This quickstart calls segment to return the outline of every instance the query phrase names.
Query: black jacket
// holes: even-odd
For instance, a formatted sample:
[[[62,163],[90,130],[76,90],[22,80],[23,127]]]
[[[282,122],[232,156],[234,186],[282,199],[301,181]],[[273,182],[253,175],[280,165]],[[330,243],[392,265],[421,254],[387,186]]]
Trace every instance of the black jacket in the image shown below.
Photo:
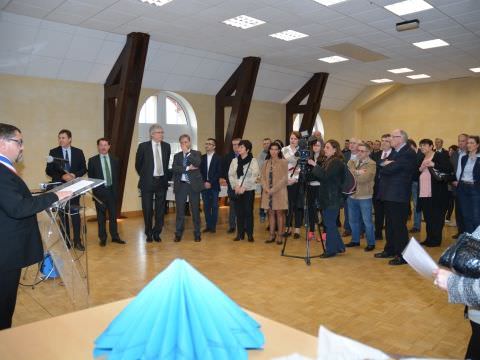
[[[191,186],[194,191],[199,192],[203,190],[204,186],[202,176],[200,172],[201,158],[201,152],[194,150],[190,150],[185,167],[183,164],[184,155],[182,151],[175,154],[172,166],[173,179],[174,183],[174,192],[176,191],[180,183],[182,175],[186,170],[187,166],[192,165],[198,168],[198,169],[188,171],[188,176]]]
[[[412,182],[417,172],[417,156],[407,143],[397,152],[394,148],[389,158],[393,162],[381,168],[380,173],[379,193],[378,194],[379,199],[383,201],[404,202],[410,202]]]
[[[320,181],[319,194],[319,205],[321,209],[334,208],[339,208],[343,205],[344,199],[342,192],[342,185],[344,181],[345,173],[345,165],[341,159],[333,159],[327,168],[325,168],[321,165],[316,165],[312,170],[312,175]]]
[[[24,181],[5,166],[0,165],[0,271],[19,269],[31,265],[40,261],[43,257],[43,247],[36,214],[46,209],[59,198],[53,193],[48,193],[33,197]]]
[[[69,172],[74,174],[77,178],[81,177],[86,174],[87,171],[84,153],[81,149],[75,147],[71,147],[70,171]],[[46,174],[51,177],[53,182],[66,182],[62,180],[62,176],[66,173],[64,169],[65,164],[55,159],[52,163],[48,163],[46,167]],[[55,158],[64,158],[63,153],[62,147],[59,146],[50,150],[49,155]]]
[[[139,176],[138,188],[142,190],[151,188],[153,180],[154,166],[154,155],[151,141],[147,141],[139,144],[136,154],[135,168]],[[170,159],[171,151],[170,144],[162,141],[161,141],[162,163],[164,172],[163,183],[163,187],[168,187],[168,181],[171,177],[171,173],[169,171],[168,166]]]
[[[101,179],[106,180],[103,173],[100,155],[97,154],[88,160],[88,175],[90,178]],[[115,157],[109,154],[110,161],[112,182],[112,188],[113,192],[116,196],[118,192],[119,168],[119,160]],[[93,194],[100,198],[104,198],[105,188],[105,184],[100,186],[93,189]]]
[[[222,166],[221,165],[221,158],[218,154],[214,153],[211,160],[210,166],[208,169],[208,177],[207,174],[207,167],[208,165],[207,154],[203,154],[201,157],[201,164],[200,169],[202,176],[204,182],[208,181],[211,185],[213,190],[220,191],[219,178],[222,176],[221,171]]]

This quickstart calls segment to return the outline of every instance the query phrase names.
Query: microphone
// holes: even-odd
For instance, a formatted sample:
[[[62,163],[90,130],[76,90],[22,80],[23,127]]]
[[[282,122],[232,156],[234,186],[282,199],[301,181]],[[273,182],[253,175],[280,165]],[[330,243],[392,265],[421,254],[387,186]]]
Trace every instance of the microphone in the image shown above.
[[[46,157],[46,162],[49,163],[51,163],[55,161],[65,162],[69,162],[67,160],[63,158],[60,158],[49,156]]]

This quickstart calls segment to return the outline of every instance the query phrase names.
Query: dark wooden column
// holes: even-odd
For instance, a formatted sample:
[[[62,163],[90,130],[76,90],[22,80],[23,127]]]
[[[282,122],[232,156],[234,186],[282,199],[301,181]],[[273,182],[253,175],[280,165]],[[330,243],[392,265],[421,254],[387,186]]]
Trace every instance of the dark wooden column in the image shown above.
[[[226,154],[230,149],[232,139],[236,137],[242,137],[246,123],[261,59],[257,57],[246,57],[217,94],[215,98],[215,122],[217,146],[217,150],[219,154]],[[225,121],[225,107],[231,107],[231,111],[226,134],[224,137]]]
[[[126,44],[123,49],[106,80],[104,87],[104,135],[111,140],[111,146],[110,153],[119,158],[120,162],[118,195],[117,200],[117,213],[120,215],[122,204],[132,137],[135,124],[139,98],[147,53],[149,40],[149,35],[144,33],[128,33]]]
[[[329,74],[327,73],[315,73],[312,77],[286,104],[286,143],[289,143],[289,136],[293,128],[294,114],[304,114],[300,125],[300,131],[304,131],[306,130],[311,133],[315,124],[316,117],[320,109],[321,102]],[[308,98],[305,105],[301,105],[305,98]]]

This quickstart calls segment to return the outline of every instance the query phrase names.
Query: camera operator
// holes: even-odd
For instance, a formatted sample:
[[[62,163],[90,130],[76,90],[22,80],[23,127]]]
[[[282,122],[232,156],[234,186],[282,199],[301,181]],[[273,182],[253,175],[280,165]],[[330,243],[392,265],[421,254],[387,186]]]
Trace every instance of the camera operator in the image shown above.
[[[282,148],[283,157],[288,161],[288,184],[287,188],[288,192],[288,209],[285,235],[288,236],[291,234],[292,221],[295,217],[295,229],[294,238],[297,239],[300,237],[300,228],[302,224],[303,208],[303,196],[299,196],[300,187],[298,181],[300,169],[297,165],[298,156],[296,154],[298,150],[298,145],[301,135],[298,131],[293,131],[290,136],[289,140],[290,144],[287,146]]]
[[[309,222],[308,237],[311,241],[315,239],[315,226],[318,222],[319,198],[319,194],[320,182],[316,179],[310,175],[307,176],[308,182],[307,190],[308,206],[308,217]],[[320,139],[314,138],[310,140],[310,159],[314,161],[316,165],[317,164],[321,164],[324,159],[323,149],[323,143]],[[314,166],[309,161],[308,172],[311,172]],[[317,241],[321,241],[319,234],[317,237]]]

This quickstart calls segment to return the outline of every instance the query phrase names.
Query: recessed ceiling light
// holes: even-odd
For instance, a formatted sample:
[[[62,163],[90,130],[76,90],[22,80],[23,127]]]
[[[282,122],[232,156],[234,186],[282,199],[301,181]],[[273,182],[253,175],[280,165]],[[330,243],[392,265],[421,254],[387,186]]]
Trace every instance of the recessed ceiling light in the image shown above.
[[[470,68],[469,70],[476,73],[480,72],[480,67],[476,67],[478,68]]]
[[[401,1],[394,4],[383,6],[388,10],[399,16],[401,16],[426,10],[434,8],[430,4],[425,1],[421,0],[404,0],[406,1]]]
[[[265,21],[260,20],[255,18],[244,15],[241,15],[224,21],[222,22],[230,26],[237,27],[242,29],[246,29],[260,25],[265,24]]]
[[[158,6],[161,6],[166,4],[174,0],[140,0],[141,2],[150,4]]]
[[[396,74],[406,73],[409,72],[413,72],[414,70],[407,68],[396,68],[398,69],[393,69],[387,70],[390,72]]]
[[[270,34],[269,36],[282,40],[286,41],[290,41],[306,37],[310,36],[293,30],[287,30],[278,33]]]
[[[349,59],[339,56],[331,56],[329,57],[319,58],[318,60],[329,63],[335,63],[339,62],[348,61]]]
[[[444,40],[438,39],[435,39],[431,40],[413,43],[413,45],[418,47],[422,49],[427,49],[434,48],[438,47],[449,46],[449,43],[445,42]]]
[[[408,78],[413,79],[421,79],[430,78],[430,76],[426,74],[417,74],[415,75],[411,75],[407,76]]]
[[[326,6],[330,6],[336,4],[347,1],[348,0],[313,0],[316,2]]]
[[[383,78],[381,79],[376,79],[370,80],[371,82],[378,83],[386,83],[393,82],[393,80],[387,78]]]

